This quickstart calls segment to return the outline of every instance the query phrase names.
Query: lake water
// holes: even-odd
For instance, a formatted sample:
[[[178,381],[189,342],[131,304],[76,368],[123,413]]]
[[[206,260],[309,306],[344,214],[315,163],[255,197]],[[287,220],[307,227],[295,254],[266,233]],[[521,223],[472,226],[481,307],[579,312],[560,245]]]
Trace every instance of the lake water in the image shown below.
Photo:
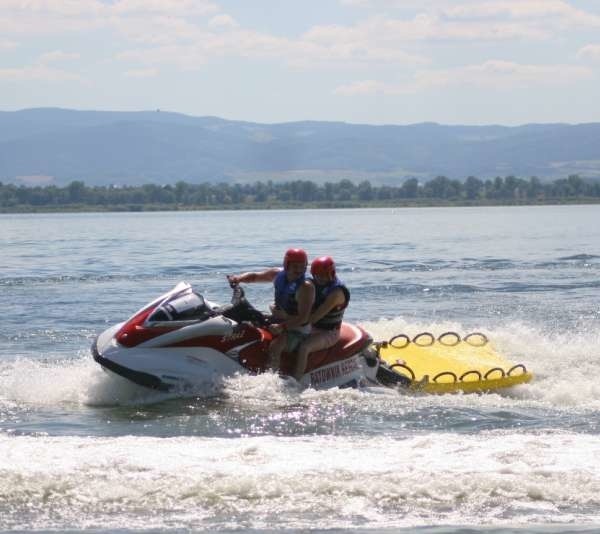
[[[600,523],[600,206],[441,208],[359,210],[106,214],[0,215],[0,530],[178,531],[327,531],[459,533],[466,532],[599,532]],[[368,390],[298,391],[272,374],[230,379],[221,394],[176,398],[150,393],[102,372],[88,351],[94,336],[111,324],[122,321],[148,301],[186,279],[213,301],[229,300],[225,274],[276,266],[289,246],[305,247],[311,257],[330,253],[336,258],[340,275],[353,292],[346,318],[364,326],[378,341],[399,333],[484,331],[502,353],[536,373],[534,382],[498,394],[422,396],[375,388]],[[246,285],[249,300],[266,309],[273,291],[267,284]]]

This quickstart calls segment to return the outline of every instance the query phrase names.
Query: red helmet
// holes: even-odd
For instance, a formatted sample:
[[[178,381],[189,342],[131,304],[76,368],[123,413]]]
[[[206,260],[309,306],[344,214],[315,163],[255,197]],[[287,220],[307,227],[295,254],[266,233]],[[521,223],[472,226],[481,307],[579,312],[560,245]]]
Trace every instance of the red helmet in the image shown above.
[[[311,268],[311,274],[314,276],[319,276],[325,278],[334,279],[336,274],[335,269],[335,263],[332,257],[328,256],[322,256],[312,261]]]
[[[308,261],[306,252],[302,249],[296,249],[288,249],[285,254],[283,264],[285,270],[287,270],[290,262],[301,262],[307,265]]]

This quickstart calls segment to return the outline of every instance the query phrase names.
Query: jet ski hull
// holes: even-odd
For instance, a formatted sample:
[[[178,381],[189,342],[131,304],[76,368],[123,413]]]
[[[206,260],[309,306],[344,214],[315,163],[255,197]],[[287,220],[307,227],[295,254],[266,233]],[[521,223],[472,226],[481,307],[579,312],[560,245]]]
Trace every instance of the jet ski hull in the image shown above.
[[[175,389],[210,388],[217,386],[225,376],[230,376],[236,373],[248,373],[246,369],[235,360],[210,347],[153,347],[143,346],[127,348],[117,343],[115,336],[122,325],[117,325],[99,335],[94,342],[91,349],[94,360],[107,370],[141,386],[162,391],[170,391]]]
[[[266,370],[268,347],[272,338],[269,332],[248,323],[238,323],[220,315],[200,322],[193,322],[174,328],[148,326],[145,317],[149,309],[144,309],[133,316],[130,320],[107,329],[96,338],[91,349],[94,360],[106,370],[141,386],[161,391],[186,390],[214,391],[222,386],[224,378],[240,374],[256,374]],[[303,386],[319,389],[376,384],[377,360],[370,348],[372,339],[361,327],[343,323],[339,341],[333,348],[310,354],[306,373],[300,381]],[[283,353],[280,372],[290,373],[293,367],[293,355]]]

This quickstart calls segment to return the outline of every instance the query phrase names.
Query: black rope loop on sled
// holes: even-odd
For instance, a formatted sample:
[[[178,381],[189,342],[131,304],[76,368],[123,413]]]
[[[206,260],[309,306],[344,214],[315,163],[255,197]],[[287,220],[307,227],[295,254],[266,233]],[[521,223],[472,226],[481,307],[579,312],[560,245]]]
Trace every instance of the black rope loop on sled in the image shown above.
[[[409,372],[411,380],[415,382],[416,376],[413,370],[407,365],[403,363],[399,363],[392,364],[389,368],[398,374],[402,374],[403,373],[399,373],[393,368],[398,367],[404,369]]]
[[[381,342],[381,347],[385,348],[389,345],[398,349],[402,349],[413,343],[420,347],[427,347],[433,345],[436,341],[445,346],[451,347],[456,346],[463,341],[474,347],[482,347],[488,344],[489,340],[487,336],[480,332],[475,332],[468,334],[462,338],[457,332],[449,331],[441,334],[436,338],[431,332],[422,332],[415,335],[411,340],[409,336],[405,334],[398,334],[392,337],[387,341]],[[480,341],[475,341],[478,337]],[[426,337],[426,341],[422,340]]]
[[[452,347],[457,345],[461,342],[461,338],[459,334],[453,331],[449,331],[443,333],[438,336],[437,341],[443,345],[446,346]],[[444,339],[448,337],[452,337],[455,339],[452,341],[448,341]]]
[[[404,334],[400,334],[393,336],[388,342],[392,347],[400,349],[404,348],[410,344],[411,342],[410,338],[406,335]],[[404,340],[404,343],[399,345],[396,341],[397,340]]]
[[[432,380],[437,383],[438,379],[442,377],[443,376],[450,376],[453,378],[453,382],[455,383],[459,380],[458,379],[456,374],[450,371],[443,371],[445,372],[441,372],[434,376]]]
[[[512,367],[506,372],[507,376],[512,376],[513,371],[520,368],[522,371],[522,373],[520,374],[526,374],[527,372],[526,368],[524,364],[517,364]],[[516,375],[519,376],[521,376],[520,375]]]
[[[490,369],[485,373],[484,378],[486,380],[488,380],[490,375],[495,372],[499,372],[501,374],[501,378],[504,378],[506,375],[505,371],[501,368],[499,367],[495,367]]]
[[[463,340],[472,346],[477,347],[482,347],[488,344],[489,340],[487,336],[480,332],[474,332],[464,336]],[[475,337],[479,337],[482,341],[478,343],[474,342],[473,339]]]
[[[482,379],[482,375],[480,371],[476,370],[469,370],[462,374],[459,378],[460,381],[464,381],[465,377],[466,377],[472,374],[476,375],[479,381],[483,380]]]
[[[435,337],[431,333],[427,332],[423,332],[418,334],[413,338],[412,342],[421,347],[425,347],[433,345],[435,341]],[[417,341],[423,337],[427,337],[429,338],[429,342],[419,342]]]

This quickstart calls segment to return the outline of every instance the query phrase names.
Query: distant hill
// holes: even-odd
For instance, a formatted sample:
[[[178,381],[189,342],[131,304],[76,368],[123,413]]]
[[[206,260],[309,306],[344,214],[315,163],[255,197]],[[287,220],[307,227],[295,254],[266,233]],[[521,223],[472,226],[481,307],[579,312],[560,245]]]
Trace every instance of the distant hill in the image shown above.
[[[585,177],[600,177],[600,123],[578,124],[536,124],[514,127],[492,126],[446,126],[432,123],[379,126],[310,121],[276,124],[263,124],[226,120],[214,117],[195,117],[162,111],[140,112],[106,112],[40,108],[0,113],[0,182],[63,184],[79,179],[90,185],[191,182],[308,179],[318,182],[348,178],[354,181],[368,179],[373,183],[397,184],[409,177],[428,179],[440,175],[461,179],[471,175],[483,178],[512,175],[523,177],[537,176],[548,180],[575,174]]]

